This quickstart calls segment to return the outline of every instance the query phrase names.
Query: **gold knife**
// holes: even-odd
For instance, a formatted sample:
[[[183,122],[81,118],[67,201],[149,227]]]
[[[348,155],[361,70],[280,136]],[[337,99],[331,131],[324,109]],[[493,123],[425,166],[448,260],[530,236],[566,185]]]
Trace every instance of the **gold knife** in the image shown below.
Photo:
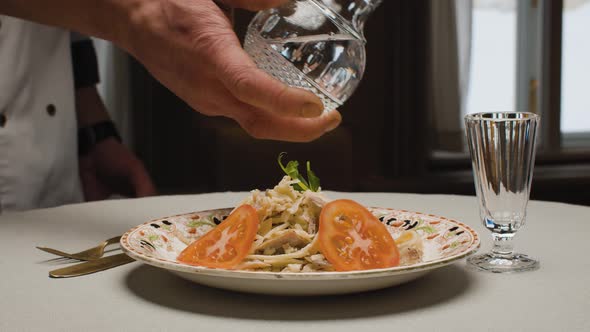
[[[81,263],[55,270],[49,272],[49,276],[55,278],[64,278],[80,276],[89,274],[105,270],[136,261],[125,254],[116,254],[118,255],[113,255],[94,260]]]

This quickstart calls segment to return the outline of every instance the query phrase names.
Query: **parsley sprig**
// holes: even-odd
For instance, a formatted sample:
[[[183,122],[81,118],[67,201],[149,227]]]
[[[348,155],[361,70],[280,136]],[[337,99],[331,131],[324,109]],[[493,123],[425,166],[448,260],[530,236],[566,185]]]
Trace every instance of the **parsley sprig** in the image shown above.
[[[278,163],[281,168],[284,172],[286,174],[295,180],[299,180],[299,182],[292,185],[296,191],[305,191],[309,190],[314,192],[318,192],[320,188],[320,180],[310,168],[310,163],[308,160],[306,164],[307,176],[307,180],[300,174],[298,169],[299,165],[299,161],[289,161],[285,167],[283,164],[282,159],[287,153],[283,152],[278,155]]]

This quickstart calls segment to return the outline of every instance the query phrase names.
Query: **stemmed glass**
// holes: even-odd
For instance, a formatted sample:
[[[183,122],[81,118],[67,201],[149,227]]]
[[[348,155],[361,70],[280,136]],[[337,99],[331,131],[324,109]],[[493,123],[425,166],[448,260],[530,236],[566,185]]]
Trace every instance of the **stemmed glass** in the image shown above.
[[[471,155],[476,191],[479,203],[480,213],[484,226],[492,232],[493,246],[491,252],[473,256],[468,258],[468,263],[479,269],[500,273],[533,270],[539,268],[539,262],[526,255],[513,252],[513,239],[516,233],[525,224],[526,209],[529,198],[535,155],[535,146],[539,116],[533,113],[519,112],[472,113],[465,116],[466,132]]]

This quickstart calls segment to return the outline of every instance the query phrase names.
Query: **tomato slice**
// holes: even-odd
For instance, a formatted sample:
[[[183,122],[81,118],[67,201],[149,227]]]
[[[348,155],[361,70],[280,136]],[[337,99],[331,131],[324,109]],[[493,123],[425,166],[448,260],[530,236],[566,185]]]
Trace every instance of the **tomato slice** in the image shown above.
[[[259,221],[257,211],[251,205],[242,205],[235,210],[220,224],[184,249],[177,258],[178,261],[188,264],[213,268],[225,268],[229,269],[240,263],[248,254],[253,244],[258,228]]]
[[[325,205],[321,211],[318,235],[321,252],[334,267],[336,271],[342,271],[363,270],[392,267],[399,265],[399,253],[395,242],[385,226],[370,212],[363,206],[351,200],[342,199],[333,201]]]

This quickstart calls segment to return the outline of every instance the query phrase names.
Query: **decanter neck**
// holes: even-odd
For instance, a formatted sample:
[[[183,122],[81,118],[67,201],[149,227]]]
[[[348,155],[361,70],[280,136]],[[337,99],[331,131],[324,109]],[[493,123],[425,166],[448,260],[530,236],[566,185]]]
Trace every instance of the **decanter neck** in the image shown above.
[[[382,0],[310,0],[331,11],[342,19],[343,19],[359,34],[362,39],[364,39],[363,30],[365,22],[372,12],[378,7]]]

